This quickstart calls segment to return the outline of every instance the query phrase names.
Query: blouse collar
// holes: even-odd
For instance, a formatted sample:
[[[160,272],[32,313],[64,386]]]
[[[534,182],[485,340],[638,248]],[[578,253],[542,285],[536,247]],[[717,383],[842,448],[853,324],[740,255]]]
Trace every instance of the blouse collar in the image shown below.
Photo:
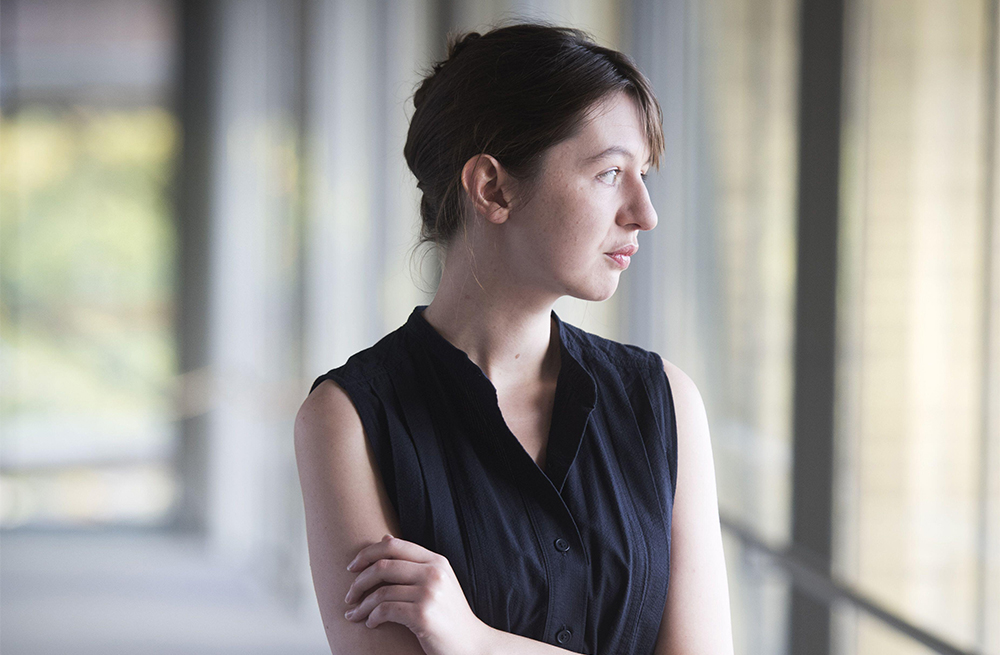
[[[561,360],[559,376],[561,384],[565,379],[568,390],[577,402],[592,410],[596,405],[596,382],[584,364],[577,337],[573,331],[577,329],[561,320],[553,309],[550,314],[555,322],[558,332],[561,351]],[[440,334],[422,315],[428,305],[417,305],[411,313],[406,323],[407,330],[424,345],[451,365],[453,369],[461,378],[477,384],[485,380],[496,395],[496,390],[492,383],[479,366],[468,357],[467,353],[454,345]]]

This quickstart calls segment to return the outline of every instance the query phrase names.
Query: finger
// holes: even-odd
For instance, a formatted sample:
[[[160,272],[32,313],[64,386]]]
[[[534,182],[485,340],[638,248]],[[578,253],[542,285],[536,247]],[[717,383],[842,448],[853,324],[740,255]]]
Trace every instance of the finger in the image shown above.
[[[400,623],[416,634],[422,629],[418,626],[419,606],[412,602],[388,601],[380,604],[372,611],[365,623],[367,627],[374,628],[386,622]]]
[[[361,604],[345,613],[345,617],[349,620],[355,622],[365,621],[373,610],[382,603],[391,601],[418,602],[426,596],[425,590],[421,587],[416,585],[387,585],[374,590],[364,598]]]
[[[430,563],[441,556],[415,543],[387,535],[381,541],[362,548],[354,559],[348,566],[348,570],[355,571],[363,570],[376,560],[383,559],[404,559],[416,562]]]
[[[416,584],[422,582],[426,576],[426,564],[418,563],[405,560],[380,559],[361,572],[352,584],[345,598],[345,602],[349,604],[355,603],[373,588],[382,583],[391,584]]]
[[[440,555],[417,544],[386,534],[381,541],[363,548],[348,566],[348,570],[358,571],[362,570],[378,559],[388,558],[393,559],[405,559],[418,562],[431,562]]]

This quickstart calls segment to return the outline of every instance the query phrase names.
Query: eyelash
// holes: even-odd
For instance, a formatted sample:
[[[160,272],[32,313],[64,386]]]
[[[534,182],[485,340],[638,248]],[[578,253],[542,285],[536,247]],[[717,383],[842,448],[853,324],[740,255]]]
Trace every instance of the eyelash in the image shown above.
[[[618,168],[614,168],[606,171],[598,176],[603,177],[611,173],[615,173],[620,174],[624,171]],[[647,174],[643,173],[640,173],[640,176],[644,183],[647,178]],[[618,180],[618,175],[616,175],[614,180]]]

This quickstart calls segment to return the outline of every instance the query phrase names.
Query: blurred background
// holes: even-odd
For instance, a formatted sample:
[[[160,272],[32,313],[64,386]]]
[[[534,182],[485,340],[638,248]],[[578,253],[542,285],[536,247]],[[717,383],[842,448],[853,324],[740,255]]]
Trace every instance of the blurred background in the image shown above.
[[[446,34],[521,18],[572,25],[633,56],[653,82],[664,110],[666,159],[647,181],[660,218],[613,298],[600,304],[562,298],[555,308],[563,319],[598,334],[655,350],[684,369],[703,391],[712,431],[738,654],[1000,654],[1000,230],[998,226],[998,0],[271,0],[0,0],[0,649],[4,653],[328,653],[309,573],[292,440],[293,418],[313,379],[402,324],[414,306],[431,300],[438,270],[433,255],[416,249],[418,195],[402,155],[414,87],[433,61],[444,56]]]

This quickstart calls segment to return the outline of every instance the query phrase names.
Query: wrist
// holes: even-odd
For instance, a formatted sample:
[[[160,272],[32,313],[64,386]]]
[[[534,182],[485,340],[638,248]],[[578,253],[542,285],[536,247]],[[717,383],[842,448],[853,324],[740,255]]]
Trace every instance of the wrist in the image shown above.
[[[498,655],[504,651],[502,639],[505,633],[490,626],[483,622],[481,636],[478,647],[475,651],[475,655]]]

